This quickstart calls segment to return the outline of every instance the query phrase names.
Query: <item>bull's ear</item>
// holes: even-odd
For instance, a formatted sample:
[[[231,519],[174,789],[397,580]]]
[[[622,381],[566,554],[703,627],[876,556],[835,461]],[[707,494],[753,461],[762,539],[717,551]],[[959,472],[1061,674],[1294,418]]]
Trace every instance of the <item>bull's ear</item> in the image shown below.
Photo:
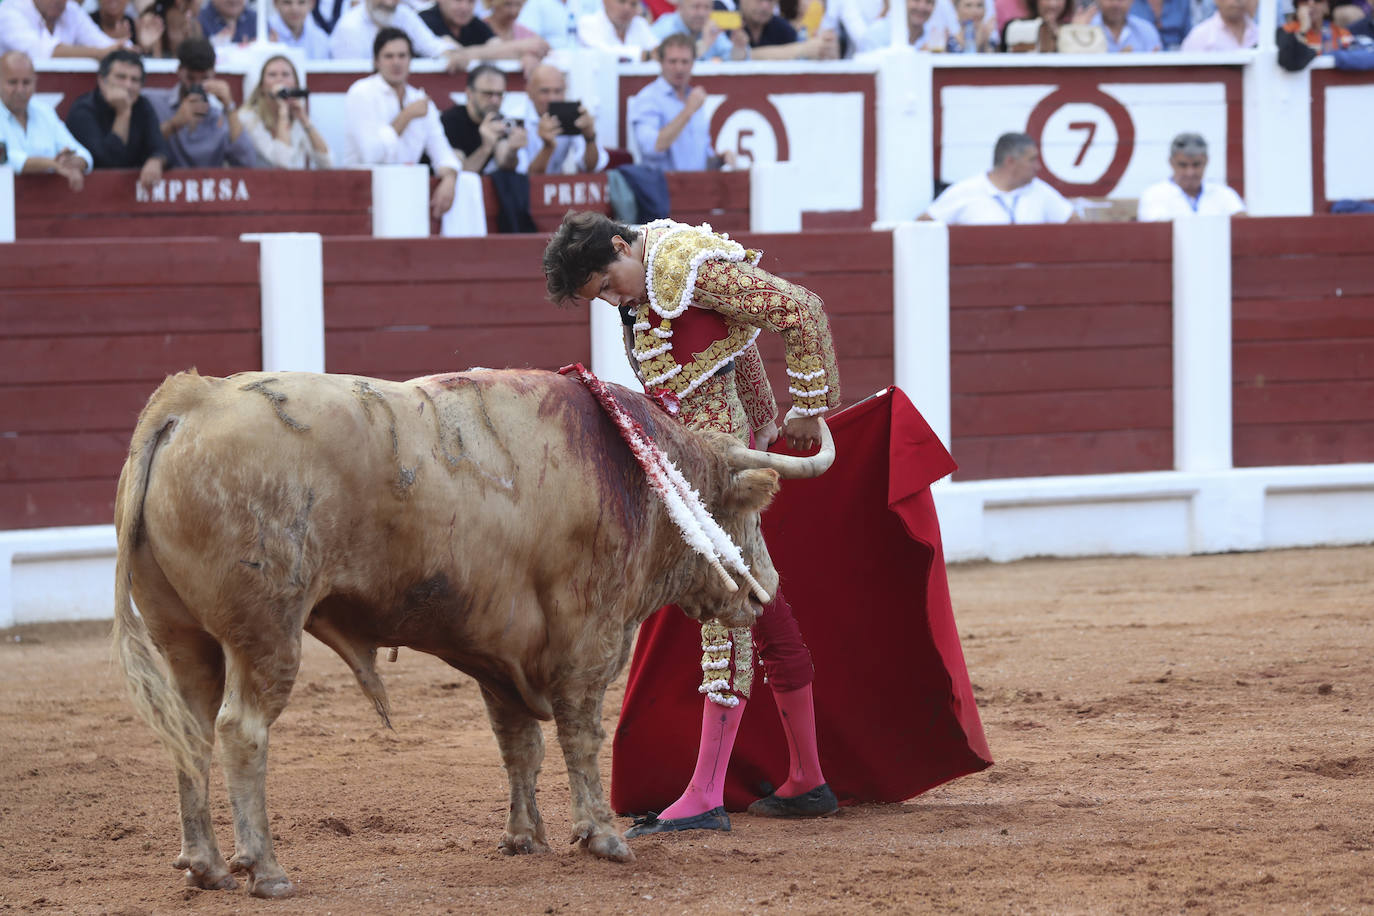
[[[727,508],[735,511],[752,512],[760,511],[766,507],[780,488],[778,472],[770,468],[748,469],[735,473],[732,478],[729,490],[725,495],[723,502]]]

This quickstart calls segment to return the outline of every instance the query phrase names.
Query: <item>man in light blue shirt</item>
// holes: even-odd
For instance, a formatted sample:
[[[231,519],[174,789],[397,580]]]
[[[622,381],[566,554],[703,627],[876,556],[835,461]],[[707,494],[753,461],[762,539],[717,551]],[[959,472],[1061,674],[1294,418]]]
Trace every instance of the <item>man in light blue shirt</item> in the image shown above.
[[[638,147],[640,164],[657,167],[665,171],[701,171],[706,170],[711,149],[708,122],[703,108],[707,95],[703,87],[690,87],[691,73],[696,53],[695,41],[686,34],[671,34],[662,41],[657,50],[661,63],[661,76],[629,99],[628,112],[632,133]]]
[[[731,60],[732,43],[728,35],[717,26],[711,18],[712,0],[679,0],[676,12],[663,15],[653,24],[652,31],[661,40],[671,34],[681,33],[690,36],[696,44],[696,60]]]
[[[286,46],[300,50],[309,60],[330,59],[329,36],[317,23],[311,14],[316,6],[316,0],[276,0],[275,7],[269,14],[269,26],[275,39]]]
[[[1108,53],[1141,52],[1154,52],[1162,50],[1162,42],[1159,33],[1151,22],[1128,14],[1133,0],[1098,0],[1098,10],[1090,24],[1101,26],[1105,34]]]
[[[5,108],[0,115],[0,141],[4,146],[7,164],[16,173],[57,173],[65,178],[73,191],[80,191],[84,184],[84,176],[93,166],[92,155],[72,135],[51,106],[32,99],[36,86],[36,75],[32,60],[24,52],[12,51],[0,56],[0,98]]]

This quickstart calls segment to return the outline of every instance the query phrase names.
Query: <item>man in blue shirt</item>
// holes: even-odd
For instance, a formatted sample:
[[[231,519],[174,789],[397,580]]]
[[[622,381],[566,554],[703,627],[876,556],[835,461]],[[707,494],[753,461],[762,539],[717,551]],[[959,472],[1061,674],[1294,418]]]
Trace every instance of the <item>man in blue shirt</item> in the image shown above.
[[[661,40],[671,34],[679,33],[689,35],[696,44],[696,60],[731,60],[732,43],[728,34],[719,28],[711,18],[712,0],[679,0],[676,11],[659,17],[652,26],[653,33]]]
[[[708,123],[703,107],[708,95],[703,88],[690,86],[692,68],[696,55],[696,43],[689,35],[677,33],[664,38],[657,50],[661,65],[661,76],[632,97],[627,105],[632,134],[638,146],[640,163],[669,171],[705,171],[711,149]]]
[[[1162,42],[1158,32],[1150,21],[1128,14],[1133,0],[1097,0],[1098,10],[1090,24],[1101,26],[1105,34],[1108,53],[1139,52],[1153,52],[1162,50]]]
[[[36,73],[31,59],[22,51],[13,51],[0,56],[0,98],[5,108],[0,114],[0,138],[9,167],[16,173],[56,173],[65,178],[74,192],[82,189],[85,175],[93,166],[91,154],[73,137],[51,106],[32,99],[36,86]]]
[[[1131,16],[1143,19],[1155,26],[1160,36],[1164,50],[1178,50],[1193,25],[1192,18],[1191,0],[1135,0],[1129,12]]]
[[[256,38],[256,13],[247,8],[246,0],[211,0],[201,11],[198,18],[206,37],[214,43],[240,43],[252,41]]]

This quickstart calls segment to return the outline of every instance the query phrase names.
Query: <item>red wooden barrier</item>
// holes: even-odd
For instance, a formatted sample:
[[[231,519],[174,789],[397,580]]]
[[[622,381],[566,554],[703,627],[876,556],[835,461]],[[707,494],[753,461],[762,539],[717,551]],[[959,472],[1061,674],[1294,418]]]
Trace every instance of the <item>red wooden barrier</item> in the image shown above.
[[[247,232],[317,232],[327,235],[371,234],[371,175],[362,170],[301,171],[266,169],[168,170],[161,183],[149,190],[139,187],[137,170],[98,170],[87,176],[84,190],[72,193],[64,179],[49,175],[15,176],[16,235],[18,239],[233,236]]]
[[[1160,470],[1172,468],[1171,234],[1169,224],[1095,224],[1027,227],[951,227],[951,290],[952,450],[963,480],[1009,477]]]
[[[111,523],[115,484],[139,410],[166,374],[196,365],[204,374],[222,375],[262,366],[257,246],[235,240],[169,239],[152,246],[142,241],[22,242],[0,246],[0,324],[6,331],[0,342],[0,529]]]
[[[1233,459],[1236,466],[1337,463],[1374,461],[1374,215],[1329,215],[1307,218],[1233,221]]]
[[[326,362],[329,371],[401,379],[480,366],[556,368],[576,361],[590,365],[589,321],[584,310],[561,310],[546,301],[540,263],[546,238],[530,234],[471,239],[325,239],[324,250]]]
[[[673,218],[686,223],[709,223],[718,231],[741,232],[748,230],[750,216],[749,197],[749,176],[747,172],[683,172],[666,174]],[[609,215],[613,214],[608,188],[608,177],[604,172],[567,176],[531,176],[530,181],[530,211],[538,233],[552,233],[568,210],[595,210]],[[483,181],[488,232],[497,233],[498,202],[492,180],[487,176]],[[432,227],[437,235],[437,223]]]

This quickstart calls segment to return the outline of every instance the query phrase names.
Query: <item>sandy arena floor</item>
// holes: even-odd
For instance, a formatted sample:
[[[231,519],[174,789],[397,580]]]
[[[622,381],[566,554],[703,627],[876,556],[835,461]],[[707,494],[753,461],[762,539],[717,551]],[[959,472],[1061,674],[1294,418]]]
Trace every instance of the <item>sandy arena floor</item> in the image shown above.
[[[108,651],[108,624],[56,625],[5,631],[0,639],[0,911],[83,913],[584,913],[713,912],[1374,913],[1374,547],[1189,558],[1025,562],[951,568],[956,615],[996,766],[904,804],[851,808],[821,822],[781,823],[736,815],[733,832],[635,840],[637,862],[616,866],[559,844],[545,856],[507,858],[495,850],[504,823],[505,781],[479,696],[469,678],[413,651],[381,669],[392,698],[395,732],[383,729],[338,657],[311,639],[292,703],[273,731],[269,801],[279,857],[299,887],[296,898],[275,902],[185,888],[170,864],[180,847],[170,762],[130,706]],[[551,730],[540,802],[552,841],[569,834],[567,784]],[[219,842],[230,856],[233,838],[217,768]],[[608,732],[621,699],[619,683],[608,698]],[[601,768],[608,783],[609,741]]]

